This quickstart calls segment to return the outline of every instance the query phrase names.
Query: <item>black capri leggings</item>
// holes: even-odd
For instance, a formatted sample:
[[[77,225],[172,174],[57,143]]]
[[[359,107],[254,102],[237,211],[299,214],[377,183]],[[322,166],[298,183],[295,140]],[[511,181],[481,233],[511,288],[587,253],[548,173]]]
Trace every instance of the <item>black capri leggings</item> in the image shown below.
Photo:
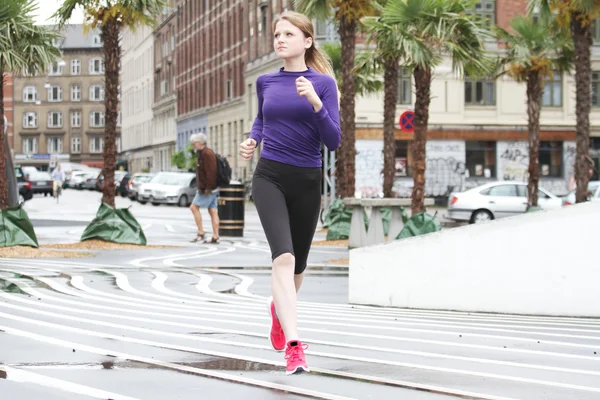
[[[307,260],[318,221],[321,204],[321,168],[298,167],[262,158],[258,162],[253,178],[252,189],[253,199],[256,207],[271,250],[272,260],[287,252],[295,256],[295,274],[301,274],[307,266]]]

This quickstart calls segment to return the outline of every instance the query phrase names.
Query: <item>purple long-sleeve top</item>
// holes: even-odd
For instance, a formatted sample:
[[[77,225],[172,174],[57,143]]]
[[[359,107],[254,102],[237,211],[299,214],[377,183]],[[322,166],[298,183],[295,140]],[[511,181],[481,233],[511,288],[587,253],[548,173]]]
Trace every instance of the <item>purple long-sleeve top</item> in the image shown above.
[[[321,151],[321,146],[323,142],[330,151],[336,150],[340,143],[341,137],[337,86],[334,78],[329,75],[320,73],[310,68],[301,72],[292,72],[284,71],[282,67],[279,71],[259,76],[257,80],[258,112],[249,137],[257,141],[257,146],[263,140],[263,148],[261,156],[267,159],[301,167],[318,167],[322,166]],[[323,104],[321,110],[315,112],[313,107],[305,97],[299,96],[296,90],[296,79],[302,76],[310,81]]]

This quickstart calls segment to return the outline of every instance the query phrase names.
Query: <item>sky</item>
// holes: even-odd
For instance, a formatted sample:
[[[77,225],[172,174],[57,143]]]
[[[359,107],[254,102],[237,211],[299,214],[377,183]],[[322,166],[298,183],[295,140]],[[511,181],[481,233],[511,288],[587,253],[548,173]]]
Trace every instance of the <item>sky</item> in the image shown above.
[[[57,10],[62,4],[63,0],[37,0],[38,5],[38,9],[34,13],[34,19],[36,23],[40,25],[50,24],[54,24],[56,22],[49,18],[57,11]],[[83,22],[83,17],[81,9],[77,9],[74,13],[70,23],[78,24]]]

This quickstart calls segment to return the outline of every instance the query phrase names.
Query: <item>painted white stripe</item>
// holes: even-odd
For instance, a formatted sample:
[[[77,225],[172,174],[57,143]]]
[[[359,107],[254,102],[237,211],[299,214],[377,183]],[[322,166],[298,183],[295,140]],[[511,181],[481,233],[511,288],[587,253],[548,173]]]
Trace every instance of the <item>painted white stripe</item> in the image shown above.
[[[165,224],[165,227],[168,232],[175,232],[175,228],[174,230],[173,225],[169,224]]]
[[[13,381],[21,383],[30,383],[63,391],[75,394],[83,395],[94,398],[101,399],[128,400],[138,400],[138,399],[78,384],[46,376],[32,372],[6,366],[0,365],[0,371],[4,371],[7,375],[7,379]]]
[[[410,355],[433,358],[454,360],[495,365],[512,366],[512,367],[532,369],[578,374],[600,376],[600,371],[592,371],[570,368],[565,368],[534,364],[513,362],[481,358],[477,357],[455,356],[437,353],[403,350],[386,347],[368,346],[326,341],[305,337],[305,342],[313,344],[318,344],[343,348],[348,348],[390,353]],[[219,328],[211,326],[198,325],[186,323],[181,323],[153,318],[143,318],[130,316],[116,315],[113,313],[106,313],[87,310],[83,310],[79,308],[65,307],[41,303],[20,298],[16,295],[11,295],[0,293],[0,296],[11,300],[30,305],[34,307],[39,307],[79,314],[92,315],[96,316],[128,321],[136,321],[153,323],[159,325],[184,327],[192,329],[209,331],[255,337],[265,337],[262,333]],[[169,317],[168,314],[137,312],[133,312],[129,310],[120,309],[121,313],[128,312],[143,315],[151,315],[157,317]],[[251,324],[237,323],[250,326],[263,327],[266,325],[260,324]],[[111,310],[111,307],[101,307],[99,308]],[[234,325],[237,321],[231,321]],[[188,319],[196,319],[192,317]]]
[[[374,339],[381,341],[392,341],[430,344],[443,346],[483,350],[495,352],[524,354],[586,360],[591,361],[600,361],[597,357],[542,351],[511,348],[506,349],[492,346],[421,339],[395,336],[356,333],[348,331],[338,331],[326,329],[302,328],[301,332],[312,332],[322,334],[347,336]],[[109,303],[117,303],[123,306],[118,309],[127,312],[142,315],[148,315],[157,317],[178,318],[186,320],[194,320],[212,322],[220,322],[235,325],[265,327],[263,323],[254,323],[239,319],[231,320],[192,316],[188,313],[181,315],[176,315],[180,310],[166,314],[154,312],[158,309],[172,310],[166,307],[138,305],[139,307],[152,309],[153,313],[125,308],[131,303],[105,300]],[[85,306],[90,308],[114,310],[115,308],[63,299],[48,295],[18,282],[7,279],[6,280],[16,284],[24,291],[33,296],[48,299],[65,304],[73,304],[77,306]],[[247,330],[241,331],[230,329],[226,329],[209,326],[196,325],[197,328],[224,333],[231,333],[249,336],[264,337],[263,333],[254,333]],[[371,350],[382,350],[375,347],[346,344],[340,341],[331,342],[319,340],[306,339],[311,343]],[[409,351],[397,350],[390,348],[384,348],[383,351],[388,352],[414,354]],[[199,314],[194,309],[190,313]],[[419,353],[425,355],[429,353]]]
[[[267,297],[253,294],[248,291],[249,287],[255,282],[252,278],[246,276],[224,271],[212,269],[205,269],[205,271],[224,275],[233,277],[242,281],[237,285],[235,287],[234,291],[239,295],[251,298],[255,298],[264,303]]]
[[[339,312],[353,312],[394,317],[401,315],[438,317],[452,316],[457,319],[476,319],[500,321],[526,321],[532,321],[526,323],[555,323],[558,325],[580,325],[594,327],[600,327],[600,319],[564,317],[532,316],[509,315],[469,312],[434,310],[410,309],[388,308],[368,306],[328,303],[307,303],[313,306],[321,305],[325,308],[328,307],[332,310],[339,310]],[[79,263],[66,261],[56,262],[52,262],[36,260],[27,260],[27,264],[20,264],[24,262],[22,259],[5,259],[0,262],[12,266],[16,263],[24,266],[31,266],[33,263],[41,266],[68,266],[78,268],[100,268],[104,267],[113,268],[124,268],[117,265],[113,265],[89,263]]]
[[[487,373],[458,369],[450,368],[436,367],[418,364],[381,360],[371,358],[312,351],[307,350],[305,353],[310,355],[324,357],[370,363],[384,365],[391,365],[401,367],[414,368],[431,371],[488,378],[515,382],[535,384],[539,385],[584,391],[595,393],[600,393],[600,388],[562,383],[498,374]],[[163,332],[142,328],[137,328],[116,324],[69,316],[53,313],[0,303],[0,307],[19,309],[33,313],[81,322],[86,322],[90,324],[117,328],[166,336],[185,338],[191,340],[202,341],[225,344],[258,349],[271,350],[270,346],[255,345],[221,340],[192,337],[186,337],[187,335]],[[6,318],[34,324],[61,329],[69,328],[62,325],[40,321],[0,312],[0,316]]]
[[[214,250],[205,254],[194,255],[188,256],[173,256],[167,259],[163,260],[163,264],[167,266],[173,266],[178,267],[183,266],[174,261],[179,261],[193,259],[197,259],[219,255],[235,251],[235,247],[223,245],[225,244],[222,244],[217,247],[213,245],[214,246]]]
[[[384,309],[387,311],[382,311],[377,307],[339,305],[333,304],[325,304],[321,307],[316,303],[307,303],[306,307],[314,307],[325,310],[335,310],[339,313],[343,313],[350,312],[354,314],[364,313],[370,316],[376,315],[393,317],[401,314],[415,317],[422,316],[436,317],[436,313],[431,313],[424,309],[423,313],[396,309]],[[480,319],[489,318],[485,314],[479,315],[475,313],[473,315],[456,312],[445,312],[441,315],[453,315],[455,319]],[[79,263],[79,264],[69,262],[68,265],[79,268],[86,266],[97,268],[98,267],[115,267],[114,265],[92,264]],[[582,325],[581,319],[575,319],[570,324],[562,323],[556,325],[575,325],[599,327],[596,325],[589,325],[590,321],[596,321],[598,320],[582,319],[588,323],[588,325]],[[530,317],[526,323],[543,323],[549,319],[543,317]],[[28,264],[20,264],[28,267],[32,263],[37,263],[33,260],[27,260]],[[492,320],[501,321],[505,321],[510,320],[505,318],[495,318]],[[24,260],[15,259],[10,265],[14,266],[16,262]],[[52,263],[52,265],[63,265],[66,263]],[[47,262],[43,264],[38,262],[40,265],[45,266],[50,265]],[[563,321],[559,318],[557,319],[551,319],[551,321]],[[509,319],[512,320],[519,320],[517,317]],[[299,302],[300,308],[303,306],[302,302]],[[571,321],[571,318],[565,319]]]
[[[338,331],[318,329],[305,329],[307,331],[346,335],[394,340],[399,340],[395,337],[390,336],[356,333],[352,333],[347,330],[343,331]],[[210,309],[199,307],[190,307],[179,304],[177,312],[183,312],[181,308],[189,309],[190,313],[222,316],[223,312],[212,311],[214,306]],[[508,339],[525,342],[536,343],[537,339],[530,339],[518,337],[501,336],[478,334],[470,334],[467,336],[490,338],[504,340]],[[456,332],[438,331],[404,328],[388,328],[393,330],[414,332],[456,336],[463,333]],[[37,278],[37,279],[62,292],[72,295],[86,297],[77,292],[66,289],[52,280],[45,278]],[[544,340],[544,344],[590,349],[595,347],[588,344],[582,344]],[[268,318],[261,313],[256,316],[252,316],[250,312],[244,312],[244,314],[238,314],[230,313],[228,316],[239,319],[248,319],[263,320]],[[99,292],[102,297],[112,297],[123,299],[129,306],[135,299]],[[347,327],[360,327],[370,329],[374,326],[368,325],[345,324],[328,322],[328,325],[333,325]],[[320,325],[312,319],[301,319],[300,322],[304,325]],[[419,339],[418,342],[429,343],[442,343],[449,344],[449,342],[426,340]],[[151,300],[137,300],[150,304],[155,304],[160,308],[164,303],[149,301]],[[81,287],[80,279],[75,279],[70,282],[76,287]],[[206,318],[206,320],[211,320],[216,322],[220,322],[223,320]],[[108,299],[96,297],[94,299],[102,301],[106,301]],[[415,339],[409,338],[402,338],[401,341],[409,341]],[[584,357],[586,356],[568,355],[563,355],[570,357]],[[498,348],[488,347],[491,349],[498,350]],[[125,277],[121,273],[118,277]],[[461,344],[452,344],[456,346],[461,346]],[[546,353],[549,354],[562,354],[560,353]],[[546,354],[545,351],[540,354]]]
[[[128,264],[138,267],[146,267],[145,263],[151,261],[157,261],[167,259],[174,257],[173,253],[165,256],[146,257],[132,260]],[[211,248],[206,248],[202,250],[191,253],[180,254],[181,256],[185,256],[200,255],[212,252],[216,250]],[[107,265],[103,265],[97,264],[100,267]],[[67,263],[67,265],[70,264],[72,265],[74,263]],[[83,264],[78,264],[83,266]]]
[[[46,343],[68,348],[73,348],[78,350],[100,355],[109,355],[126,360],[134,361],[182,372],[192,373],[197,375],[250,385],[262,388],[278,390],[295,394],[302,395],[325,400],[353,400],[351,398],[315,391],[299,388],[287,385],[280,384],[218,372],[171,363],[137,356],[130,354],[85,345],[77,343],[69,342],[54,338],[7,327],[1,327],[5,332],[10,334],[27,338]]]

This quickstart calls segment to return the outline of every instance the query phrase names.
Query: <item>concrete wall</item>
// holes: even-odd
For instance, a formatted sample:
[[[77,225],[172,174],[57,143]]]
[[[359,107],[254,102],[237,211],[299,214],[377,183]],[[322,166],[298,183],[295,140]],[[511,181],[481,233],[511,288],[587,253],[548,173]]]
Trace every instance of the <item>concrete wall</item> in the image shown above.
[[[599,243],[590,222],[600,220],[600,203],[586,203],[557,210],[532,213],[495,221],[487,224],[466,226],[419,237],[351,250],[349,273],[349,303],[425,309],[442,309],[506,313],[600,317],[600,272],[594,251]]]

